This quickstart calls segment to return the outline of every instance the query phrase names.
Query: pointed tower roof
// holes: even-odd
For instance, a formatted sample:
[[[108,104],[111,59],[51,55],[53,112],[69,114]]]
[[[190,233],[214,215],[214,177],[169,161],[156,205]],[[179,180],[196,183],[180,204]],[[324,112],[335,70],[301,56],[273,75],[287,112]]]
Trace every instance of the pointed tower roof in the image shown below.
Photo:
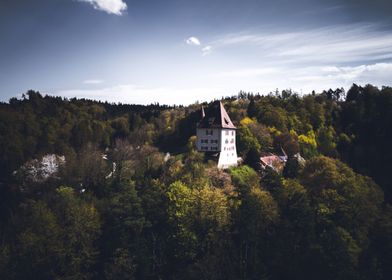
[[[205,116],[204,106],[202,106],[201,109],[201,118],[202,120]]]
[[[236,128],[232,122],[223,105],[221,101],[215,101],[210,107],[206,109],[204,117],[201,120],[198,125],[199,128],[223,128],[234,129]],[[202,113],[204,110],[204,108],[202,108]]]

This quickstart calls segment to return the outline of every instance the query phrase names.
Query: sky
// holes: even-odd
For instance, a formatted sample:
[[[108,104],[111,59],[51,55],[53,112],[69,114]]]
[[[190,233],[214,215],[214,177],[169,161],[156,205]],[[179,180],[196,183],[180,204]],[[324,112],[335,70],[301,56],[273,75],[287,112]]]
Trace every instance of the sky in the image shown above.
[[[7,101],[12,97],[19,97],[29,89],[39,90],[43,94],[94,99],[113,102],[148,104],[157,102],[163,104],[189,104],[237,94],[240,90],[263,94],[285,89],[291,89],[301,94],[343,87],[347,90],[353,83],[392,86],[392,0],[382,0],[173,0],[0,0],[0,101]]]

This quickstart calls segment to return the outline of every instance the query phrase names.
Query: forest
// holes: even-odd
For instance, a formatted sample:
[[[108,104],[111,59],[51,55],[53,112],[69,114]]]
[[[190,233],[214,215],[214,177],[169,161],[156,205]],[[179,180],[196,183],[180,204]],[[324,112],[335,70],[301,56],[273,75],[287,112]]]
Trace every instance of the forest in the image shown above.
[[[34,90],[0,104],[0,279],[293,279],[392,279],[392,155],[392,87],[359,86],[355,84],[346,92],[343,88],[301,95],[290,90],[277,91],[264,95],[242,92],[236,96],[222,97],[222,102],[237,128],[237,150],[244,164],[225,170],[217,169],[216,164],[195,149],[196,124],[200,118],[200,106],[208,107],[213,101],[183,106],[114,104],[84,99],[72,99],[43,95]],[[259,157],[267,152],[278,153],[283,149],[289,158],[282,172],[260,168]],[[305,160],[299,162],[298,153]]]

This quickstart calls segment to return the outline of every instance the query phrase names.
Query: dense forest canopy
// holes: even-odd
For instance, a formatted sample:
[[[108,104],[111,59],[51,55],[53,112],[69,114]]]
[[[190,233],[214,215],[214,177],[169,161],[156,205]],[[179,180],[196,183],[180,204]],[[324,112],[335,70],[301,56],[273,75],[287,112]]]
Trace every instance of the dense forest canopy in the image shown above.
[[[342,89],[330,90],[301,96],[289,90],[263,95],[241,92],[236,96],[221,99],[237,129],[237,149],[245,164],[228,170],[217,170],[216,164],[194,149],[195,129],[200,116],[200,104],[181,106],[112,104],[88,100],[45,96],[30,90],[20,99],[13,98],[7,103],[0,103],[0,279],[392,279],[392,186],[390,175],[392,168],[392,88],[354,85],[346,92]],[[259,159],[262,154],[279,153],[284,149],[289,157],[282,173],[260,168]]]

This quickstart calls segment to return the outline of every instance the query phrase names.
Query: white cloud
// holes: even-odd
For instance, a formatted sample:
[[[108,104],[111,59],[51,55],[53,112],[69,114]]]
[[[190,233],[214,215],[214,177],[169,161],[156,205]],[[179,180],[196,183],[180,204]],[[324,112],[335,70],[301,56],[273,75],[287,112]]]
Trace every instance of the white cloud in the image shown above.
[[[267,93],[273,91],[277,88],[282,89],[290,88],[301,93],[309,93],[313,90],[320,91],[332,88],[337,88],[344,87],[347,91],[353,83],[361,85],[365,85],[369,83],[380,87],[384,85],[388,86],[392,86],[390,79],[392,76],[392,63],[376,63],[374,64],[363,64],[355,66],[346,66],[342,67],[329,65],[325,66],[298,67],[282,66],[275,68],[238,69],[214,74],[211,76],[218,82],[225,83],[228,88],[237,89],[241,89],[247,91]]]
[[[77,0],[81,2],[86,2],[92,5],[95,9],[107,12],[108,14],[121,15],[127,10],[127,4],[122,0]]]
[[[208,46],[203,47],[202,50],[202,55],[204,56],[210,54],[212,51],[212,47],[208,45]]]
[[[338,25],[315,29],[283,33],[267,31],[228,34],[208,43],[214,51],[231,51],[244,53],[248,53],[266,63],[299,64],[315,64],[319,63],[328,64],[343,64],[390,59],[392,59],[392,33],[375,25],[355,24],[350,25]]]
[[[229,78],[245,78],[261,76],[271,74],[275,74],[279,73],[280,70],[276,68],[249,68],[247,69],[242,69],[230,71],[223,72],[212,75],[213,77],[217,77],[222,78],[222,77]]]
[[[338,67],[331,67],[331,71],[324,74],[321,68],[320,74],[321,78],[331,81],[337,84],[348,85],[355,83],[362,84],[371,83],[379,86],[384,85],[388,82],[389,78],[392,77],[392,63],[374,63],[376,64],[354,66]]]
[[[314,90],[318,92],[330,88],[343,87],[347,90],[353,82],[362,85],[370,83],[376,86],[392,86],[392,58],[392,46],[392,34],[379,27],[361,25],[333,26],[326,28],[285,33],[267,31],[255,33],[226,35],[214,40],[202,39],[203,43],[194,36],[182,42],[192,45],[193,50],[205,55],[213,52],[218,54],[207,59],[194,58],[194,52],[190,53],[189,63],[167,64],[159,70],[154,67],[154,80],[150,81],[142,74],[131,83],[109,87],[110,76],[105,77],[105,85],[86,86],[76,89],[64,90],[55,94],[70,97],[74,96],[118,102],[146,104],[156,102],[168,104],[189,104],[198,100],[202,101],[236,94],[240,90],[265,93],[279,89],[290,88],[300,93],[308,93]],[[123,82],[128,78],[122,78]]]
[[[196,37],[189,37],[189,38],[185,40],[186,44],[194,46],[199,46],[201,45],[200,40]]]
[[[153,103],[168,104],[186,105],[191,104],[197,101],[210,101],[212,98],[217,97],[225,96],[229,93],[220,87],[206,87],[184,88],[160,87],[148,87],[140,85],[128,84],[96,89],[79,89],[63,90],[53,93],[56,95],[69,98],[76,97],[112,102],[118,102],[132,104],[149,104]]]
[[[105,81],[97,79],[96,79],[87,79],[89,80],[84,80],[83,83],[86,84],[101,84]]]
[[[291,32],[275,32],[267,31],[227,34],[208,42],[208,49],[202,48],[202,55],[217,51],[225,60],[220,67],[215,67],[217,72],[208,74],[210,84],[224,84],[228,93],[232,93],[234,89],[267,93],[278,88],[283,89],[288,88],[305,93],[314,90],[319,91],[330,88],[343,87],[347,89],[354,83],[363,85],[370,83],[379,86],[386,85],[391,87],[392,66],[390,62],[392,58],[392,34],[379,26],[360,24],[338,25],[315,29]]]
[[[387,84],[388,78],[392,76],[392,63],[376,63],[374,64],[366,64],[355,66],[350,66],[340,67],[336,66],[306,67],[292,71],[291,75],[286,69],[286,74],[290,80],[303,82],[314,81],[324,86],[326,83],[344,86],[349,86],[353,83],[363,84],[370,83],[381,86]]]
[[[272,92],[278,87],[280,90],[289,88],[300,93],[310,93],[313,89],[317,92],[331,88],[333,89],[343,87],[348,90],[353,83],[364,85],[369,83],[378,86],[387,85],[392,86],[390,79],[392,76],[392,63],[376,63],[374,64],[365,64],[349,67],[342,67],[330,65],[324,66],[301,67],[293,68],[289,67],[265,68],[249,68],[217,73],[208,77],[215,82],[209,85],[207,81],[204,86],[198,87],[186,86],[182,87],[175,84],[171,86],[161,86],[151,87],[142,85],[128,84],[105,87],[101,87],[94,89],[71,89],[52,92],[52,94],[69,98],[74,97],[92,99],[111,102],[119,102],[133,104],[149,104],[153,103],[186,105],[191,104],[197,101],[210,101],[215,98],[219,98],[223,96],[229,96],[237,94],[240,90],[264,93]],[[45,89],[41,92],[47,92]]]
[[[369,83],[379,87],[385,85],[391,86],[390,78],[392,75],[392,63],[376,63],[374,64],[364,64],[356,66],[349,66],[341,67],[337,66],[307,67],[291,71],[287,71],[283,74],[288,78],[284,82],[288,84],[293,88],[306,90],[308,92],[314,89],[320,91],[324,89],[343,87],[347,90],[354,83],[361,85],[364,85]]]

